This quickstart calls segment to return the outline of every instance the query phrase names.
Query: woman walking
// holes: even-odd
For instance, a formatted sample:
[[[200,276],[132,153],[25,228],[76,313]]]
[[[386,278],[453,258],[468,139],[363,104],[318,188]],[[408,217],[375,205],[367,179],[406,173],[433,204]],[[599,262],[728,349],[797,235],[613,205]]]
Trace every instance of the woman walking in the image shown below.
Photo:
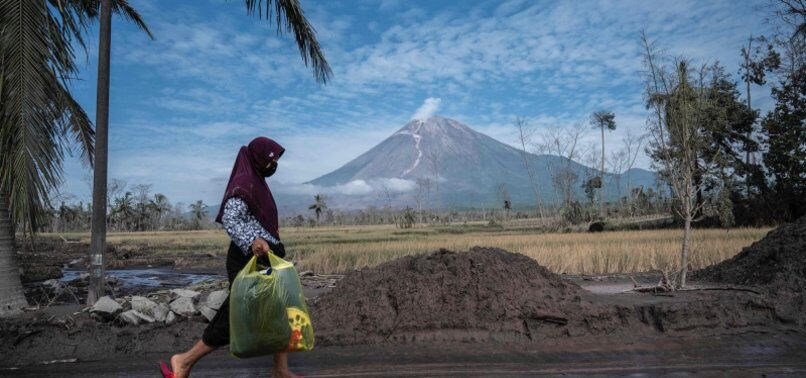
[[[237,156],[216,220],[223,225],[231,239],[226,261],[226,268],[230,286],[238,273],[248,262],[253,254],[263,261],[263,265],[269,265],[266,256],[270,251],[281,258],[285,256],[284,247],[280,240],[277,207],[265,179],[274,174],[278,166],[278,160],[284,152],[284,148],[274,141],[265,137],[258,137],[251,141],[248,146],[242,146]],[[191,369],[198,360],[218,348],[229,344],[229,296],[206,328],[201,338],[189,351],[171,356],[170,371],[165,363],[160,364],[164,377],[187,378]],[[287,353],[278,353],[273,356],[273,377],[296,377],[287,366]]]

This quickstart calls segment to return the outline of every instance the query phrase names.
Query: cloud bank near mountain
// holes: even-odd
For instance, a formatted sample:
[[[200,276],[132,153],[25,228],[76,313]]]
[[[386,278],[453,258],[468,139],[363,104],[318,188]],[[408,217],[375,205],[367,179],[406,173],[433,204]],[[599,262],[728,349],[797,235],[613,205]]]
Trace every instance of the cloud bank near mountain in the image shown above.
[[[393,194],[398,194],[410,192],[416,187],[416,183],[411,180],[396,178],[380,178],[367,180],[361,179],[353,180],[343,184],[335,185],[318,185],[309,183],[299,184],[278,184],[275,190],[279,193],[301,195],[313,195],[317,194],[334,195],[365,196],[374,194],[378,194],[382,195],[386,193]]]

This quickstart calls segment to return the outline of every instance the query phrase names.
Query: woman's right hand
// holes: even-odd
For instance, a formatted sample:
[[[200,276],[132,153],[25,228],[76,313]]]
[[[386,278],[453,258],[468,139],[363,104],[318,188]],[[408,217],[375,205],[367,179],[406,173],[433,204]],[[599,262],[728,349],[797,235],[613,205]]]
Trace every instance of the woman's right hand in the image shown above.
[[[259,257],[267,255],[270,249],[267,241],[262,238],[256,238],[251,245],[251,249],[254,255]]]

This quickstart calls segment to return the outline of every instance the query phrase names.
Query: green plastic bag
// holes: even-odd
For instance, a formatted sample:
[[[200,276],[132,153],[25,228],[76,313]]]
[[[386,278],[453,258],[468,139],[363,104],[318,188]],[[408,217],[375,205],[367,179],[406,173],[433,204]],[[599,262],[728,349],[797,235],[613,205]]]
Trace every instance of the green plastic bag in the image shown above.
[[[257,263],[257,258],[253,257],[237,275],[231,287],[229,320],[230,332],[230,350],[233,355],[240,358],[252,357],[283,352],[308,351],[314,348],[314,335],[306,302],[296,270],[291,263],[269,253],[268,257],[271,265],[271,275],[260,272],[266,268]]]

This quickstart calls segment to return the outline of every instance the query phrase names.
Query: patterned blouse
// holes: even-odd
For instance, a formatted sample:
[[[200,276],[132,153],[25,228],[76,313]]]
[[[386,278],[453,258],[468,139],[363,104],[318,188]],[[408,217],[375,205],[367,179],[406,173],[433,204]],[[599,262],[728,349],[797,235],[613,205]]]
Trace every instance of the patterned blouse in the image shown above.
[[[222,220],[223,225],[231,239],[245,254],[251,253],[250,248],[255,239],[262,238],[270,244],[278,244],[279,240],[266,231],[249,211],[247,203],[240,198],[236,197],[229,198],[225,205]]]

